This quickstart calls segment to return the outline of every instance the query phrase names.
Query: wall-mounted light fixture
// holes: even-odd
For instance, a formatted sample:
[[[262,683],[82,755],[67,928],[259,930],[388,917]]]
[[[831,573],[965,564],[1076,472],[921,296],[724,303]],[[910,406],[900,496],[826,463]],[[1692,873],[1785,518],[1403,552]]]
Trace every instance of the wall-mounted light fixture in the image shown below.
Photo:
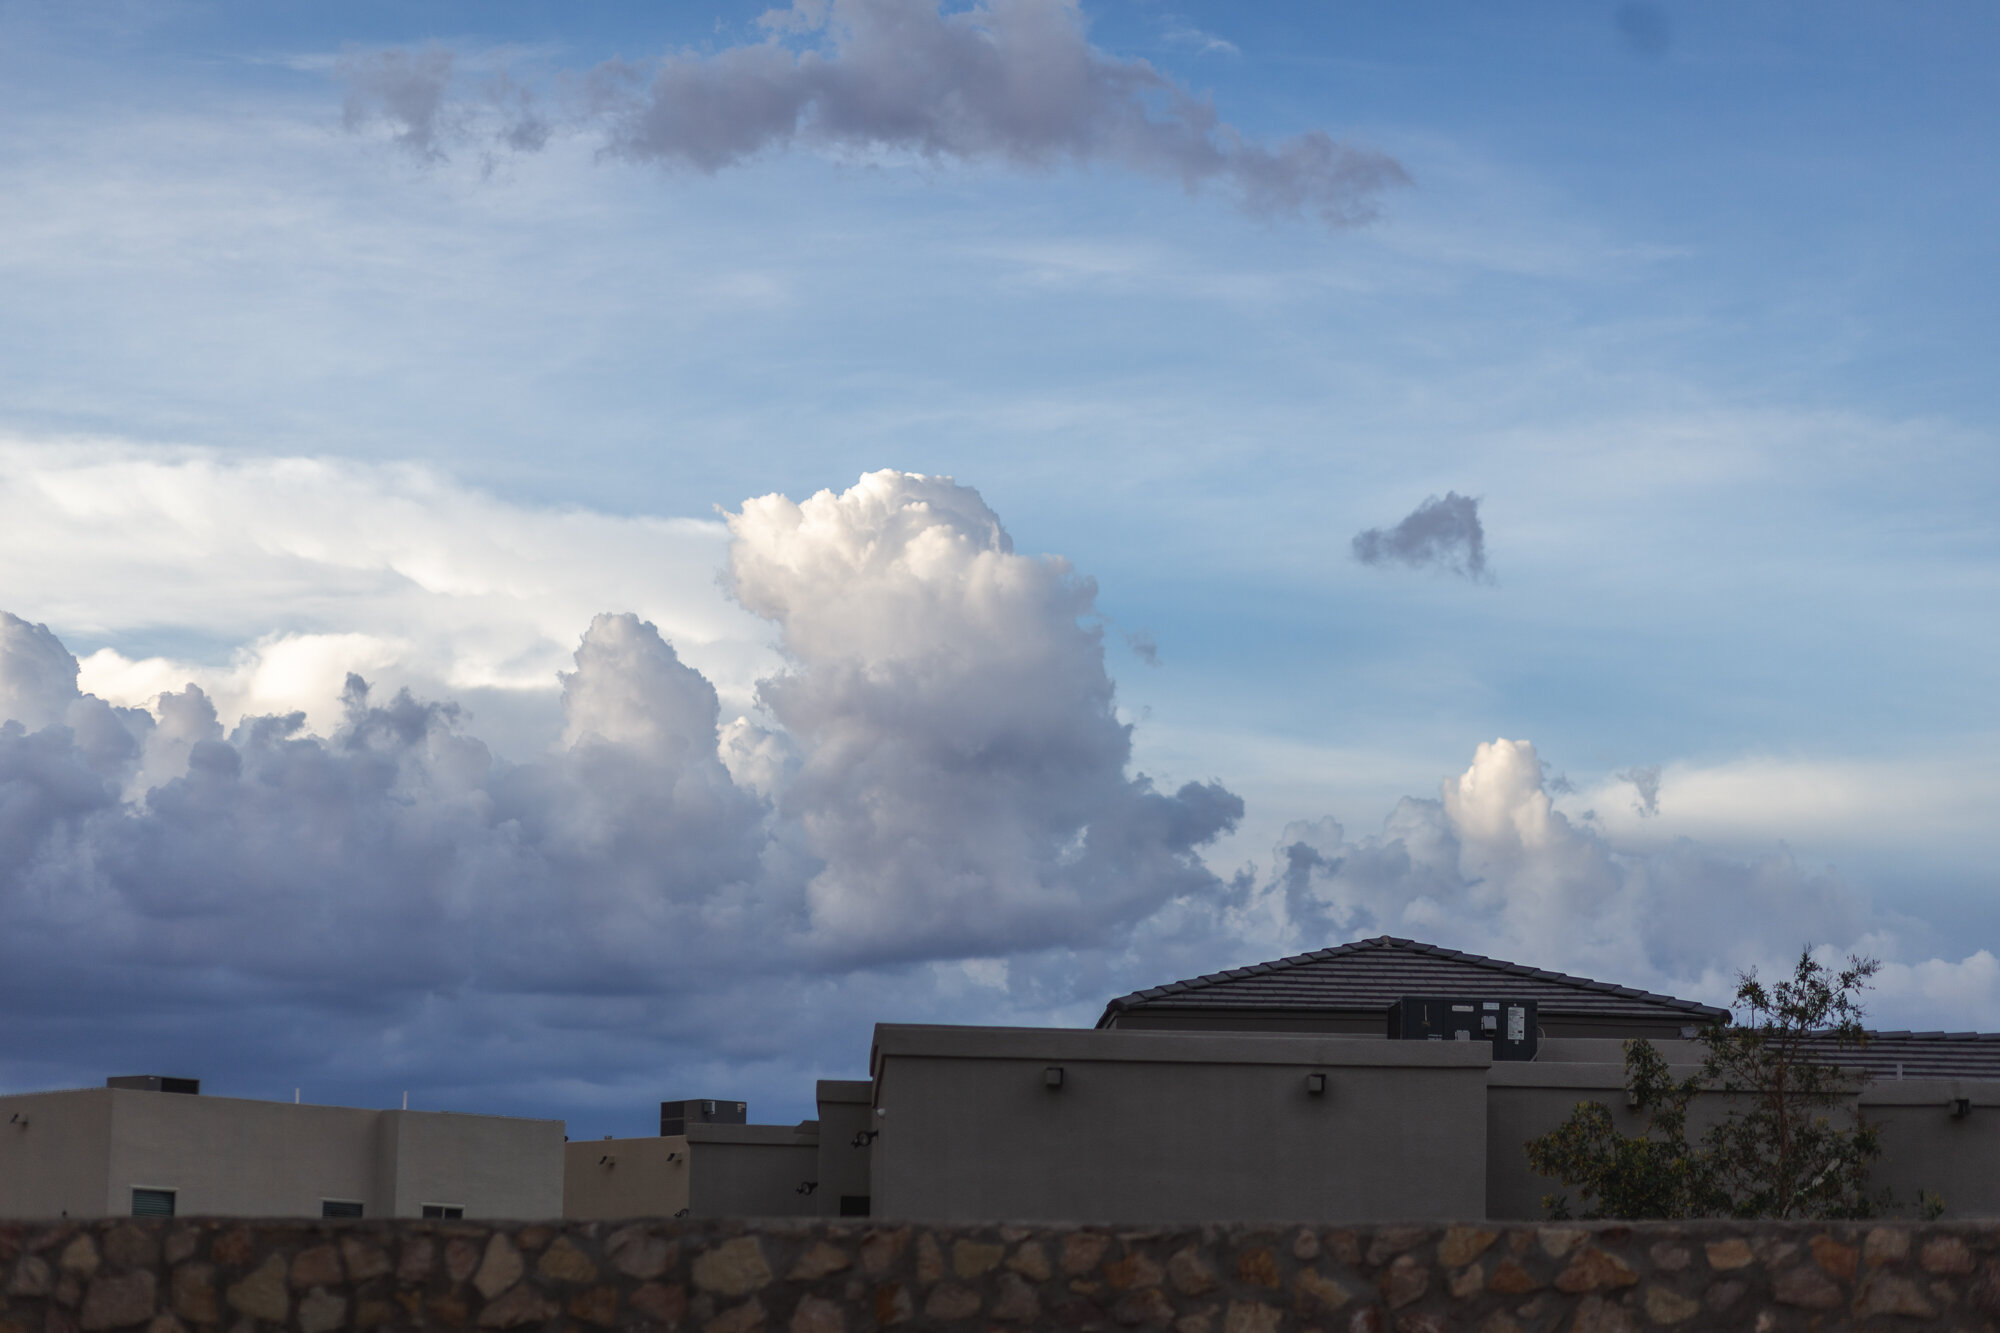
[[[815,1181],[803,1181],[795,1188],[795,1193],[802,1195],[812,1195],[816,1190],[819,1182]]]
[[[1305,1081],[1305,1089],[1308,1095],[1315,1096],[1320,1096],[1325,1093],[1327,1085],[1327,1076],[1319,1071],[1307,1075]]]
[[[677,1151],[667,1153],[666,1161],[671,1164],[679,1161],[682,1155]]]
[[[10,1117],[9,1123],[18,1125],[19,1129],[23,1131],[27,1130],[29,1126],[29,1118],[17,1112]]]
[[[880,1130],[861,1130],[856,1132],[849,1145],[857,1149],[865,1147],[872,1143],[880,1134]]]
[[[1064,1083],[1064,1069],[1059,1066],[1047,1066],[1044,1071],[1044,1087],[1050,1090],[1058,1090],[1062,1088]]]
[[[608,1169],[615,1167],[616,1161],[616,1157],[611,1155],[603,1155],[598,1160],[598,1164]]]
[[[1963,1119],[1969,1117],[1971,1109],[1971,1103],[1969,1097],[1956,1097],[1951,1099],[1948,1104],[1951,1117],[1955,1119]]]
[[[676,1218],[687,1218],[690,1214],[690,1208],[684,1207],[675,1212],[673,1215]]]

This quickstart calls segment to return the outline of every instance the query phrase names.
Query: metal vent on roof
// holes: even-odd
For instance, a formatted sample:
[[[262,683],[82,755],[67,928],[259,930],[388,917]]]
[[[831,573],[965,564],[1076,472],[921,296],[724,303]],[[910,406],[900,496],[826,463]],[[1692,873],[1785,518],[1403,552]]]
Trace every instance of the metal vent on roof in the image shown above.
[[[135,1075],[107,1077],[106,1086],[110,1088],[198,1095],[200,1090],[200,1079],[155,1075]]]

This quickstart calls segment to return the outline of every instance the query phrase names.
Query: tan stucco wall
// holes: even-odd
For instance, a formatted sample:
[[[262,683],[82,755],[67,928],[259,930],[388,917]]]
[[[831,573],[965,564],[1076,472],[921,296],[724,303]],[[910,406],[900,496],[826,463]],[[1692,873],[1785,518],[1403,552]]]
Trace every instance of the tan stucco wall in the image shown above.
[[[10,1142],[0,1135],[0,1216],[48,1216],[66,1210],[73,1216],[130,1214],[133,1188],[172,1189],[180,1216],[318,1217],[325,1199],[360,1202],[367,1217],[416,1216],[421,1202],[460,1204],[468,1217],[528,1219],[560,1216],[562,1203],[562,1122],[428,1112],[382,1111],[107,1088],[0,1098],[0,1129],[15,1112],[28,1114],[31,1128]]]
[[[639,1217],[675,1217],[688,1206],[691,1163],[687,1137],[670,1136],[570,1142],[564,1148],[563,1217],[576,1219],[611,1220]]]
[[[923,1220],[994,1219],[1144,1222],[1291,1219],[1337,1221],[1482,1216],[1486,1202],[1486,1043],[1409,1043],[1324,1036],[882,1026],[877,1027],[873,1065],[881,1135],[875,1145],[873,1198],[877,1216]],[[1327,1092],[1310,1096],[1305,1079],[1315,1071],[1327,1074]],[[1051,1064],[1065,1071],[1059,1091],[1044,1086]]]
[[[817,1193],[799,1193],[799,1186],[818,1177],[819,1135],[814,1128],[755,1125],[689,1125],[688,1134],[692,1166],[688,1203],[691,1217],[780,1217],[817,1216],[821,1208]]]
[[[841,1197],[870,1197],[872,1147],[865,1139],[861,1146],[855,1146],[856,1135],[865,1135],[875,1128],[872,1084],[864,1080],[820,1080],[816,1085],[816,1100],[819,1122],[816,1176],[819,1182],[816,1197],[820,1216],[839,1216]]]

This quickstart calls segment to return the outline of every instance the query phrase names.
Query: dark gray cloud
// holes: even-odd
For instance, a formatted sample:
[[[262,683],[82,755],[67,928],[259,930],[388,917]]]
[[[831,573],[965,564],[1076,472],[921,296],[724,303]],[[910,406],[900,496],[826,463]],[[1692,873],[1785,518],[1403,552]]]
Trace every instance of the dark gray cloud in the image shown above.
[[[1353,557],[1367,565],[1399,564],[1412,568],[1429,568],[1453,572],[1478,582],[1487,577],[1484,534],[1478,513],[1478,499],[1449,492],[1441,499],[1432,495],[1391,529],[1368,529],[1352,538]]]
[[[1220,119],[1213,105],[1142,60],[1115,57],[1090,44],[1082,12],[1072,0],[996,0],[948,13],[934,0],[804,0],[764,16],[767,38],[706,53],[678,53],[650,63],[612,61],[589,72],[574,121],[604,135],[616,156],[712,173],[794,145],[848,153],[888,151],[963,162],[998,161],[1025,167],[1106,164],[1177,181],[1190,191],[1216,187],[1255,217],[1311,215],[1331,226],[1354,225],[1375,216],[1381,192],[1408,179],[1395,159],[1315,130],[1269,144],[1251,139]],[[434,156],[449,131],[529,150],[547,139],[550,124],[532,107],[503,116],[457,115],[442,101],[450,73],[449,55],[388,52],[347,61],[349,127],[384,121],[419,155]],[[505,107],[521,90],[511,83],[492,104]]]
[[[454,704],[377,693],[350,675],[331,735],[308,734],[302,715],[248,717],[227,731],[200,689],[169,692],[152,711],[114,708],[77,688],[77,661],[46,627],[0,617],[0,1012],[10,1018],[0,1086],[99,1078],[114,1065],[167,1061],[233,1089],[332,1083],[384,1099],[413,1087],[422,1102],[561,1112],[613,1085],[645,1084],[628,1108],[668,1095],[658,1071],[728,1070],[737,1089],[783,1071],[794,1099],[813,1074],[864,1069],[868,1025],[878,1017],[1009,1012],[1008,959],[1031,973],[1038,952],[1112,951],[1163,904],[1221,897],[1197,850],[1234,825],[1243,804],[1217,784],[1187,783],[1169,794],[1129,772],[1130,731],[1116,716],[1090,584],[1058,560],[1019,556],[978,494],[943,479],[878,473],[844,495],[754,501],[731,519],[733,587],[779,630],[787,668],[763,685],[764,721],[720,728],[717,692],[652,626],[631,615],[597,616],[560,681],[565,729],[557,751],[528,764],[497,760]],[[1033,988],[1058,1005],[1073,999],[1047,980]]]
[[[1658,765],[1642,766],[1634,766],[1615,775],[1618,780],[1631,783],[1635,790],[1637,798],[1634,804],[1635,811],[1645,818],[1659,814],[1658,802],[1662,772]]]

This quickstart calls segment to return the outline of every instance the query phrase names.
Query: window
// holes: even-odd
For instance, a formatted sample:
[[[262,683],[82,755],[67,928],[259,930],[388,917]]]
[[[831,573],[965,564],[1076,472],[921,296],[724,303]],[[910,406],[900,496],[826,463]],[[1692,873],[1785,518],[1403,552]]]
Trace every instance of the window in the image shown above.
[[[839,1215],[845,1217],[865,1217],[870,1215],[871,1203],[871,1196],[842,1195],[839,1199]]]
[[[421,1217],[425,1219],[457,1220],[464,1218],[464,1207],[459,1205],[424,1204],[421,1207]]]
[[[364,1214],[364,1207],[361,1202],[344,1200],[326,1199],[322,1201],[322,1218],[361,1218]]]
[[[170,1217],[175,1215],[176,1191],[168,1189],[134,1187],[132,1191],[132,1217]]]

